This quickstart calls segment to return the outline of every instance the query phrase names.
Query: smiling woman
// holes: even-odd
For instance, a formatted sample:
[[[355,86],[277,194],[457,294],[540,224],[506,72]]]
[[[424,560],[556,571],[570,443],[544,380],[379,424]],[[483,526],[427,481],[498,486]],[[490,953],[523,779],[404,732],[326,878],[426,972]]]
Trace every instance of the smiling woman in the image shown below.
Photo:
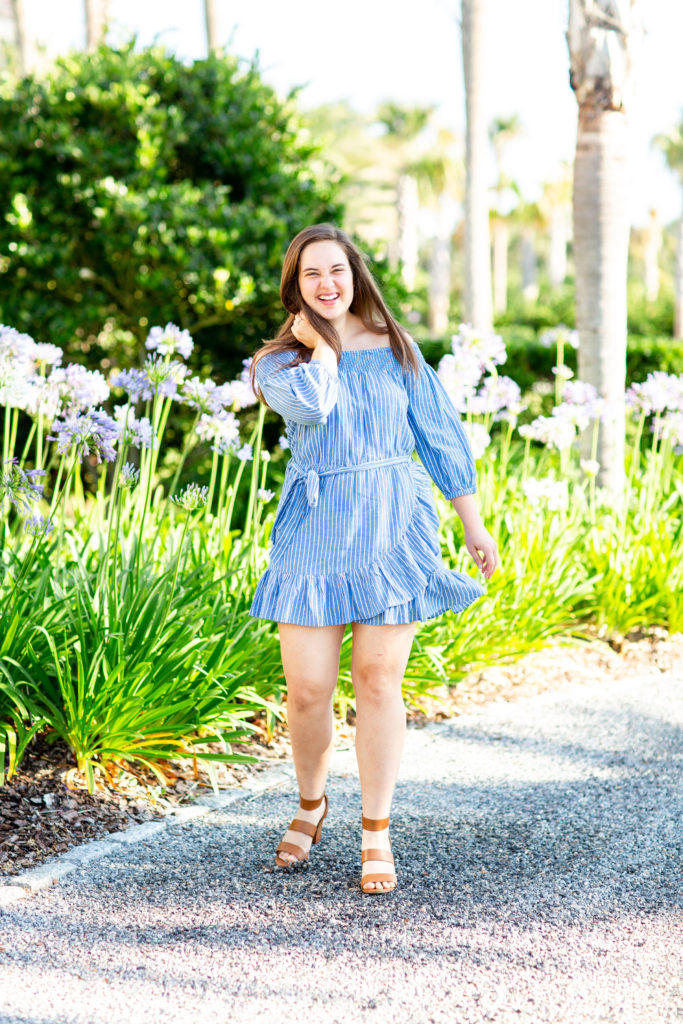
[[[356,746],[363,798],[362,891],[384,893],[397,885],[387,825],[405,729],[401,684],[418,622],[450,610],[461,611],[484,593],[480,584],[467,575],[444,568],[430,475],[462,517],[468,549],[487,578],[497,566],[496,545],[482,524],[473,496],[476,486],[474,460],[457,413],[438,378],[406,331],[394,321],[358,250],[344,233],[331,225],[315,225],[296,236],[285,255],[280,294],[288,316],[275,340],[255,354],[252,364],[254,391],[285,419],[291,452],[271,537],[270,565],[258,583],[249,614],[277,622],[288,695],[288,722],[300,793],[300,808],[277,851],[276,863],[284,867],[307,860],[311,844],[318,842],[327,807],[325,786],[333,733],[332,702],[337,680],[341,642],[348,623],[353,633],[351,672],[356,698]],[[416,447],[425,466],[412,459]]]

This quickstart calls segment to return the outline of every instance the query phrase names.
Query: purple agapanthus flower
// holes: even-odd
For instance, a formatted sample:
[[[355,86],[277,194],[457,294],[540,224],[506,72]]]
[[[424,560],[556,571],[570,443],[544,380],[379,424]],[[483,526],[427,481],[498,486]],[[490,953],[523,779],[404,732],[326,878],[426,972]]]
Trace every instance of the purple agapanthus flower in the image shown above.
[[[159,440],[155,437],[151,422],[147,417],[137,418],[128,404],[114,407],[114,418],[117,424],[121,443],[140,448],[158,448]]]
[[[25,532],[35,537],[41,537],[48,536],[54,529],[54,523],[49,519],[39,514],[35,514],[25,521],[24,527]]]
[[[142,369],[132,369],[120,371],[112,377],[112,384],[127,391],[133,403],[138,400],[150,401],[156,393],[168,398],[175,398],[178,392],[178,387],[185,377],[188,371],[182,363],[175,361],[168,362],[163,359],[153,357],[147,359]]]
[[[119,371],[112,376],[111,381],[113,386],[121,388],[127,392],[131,400],[134,402],[140,399],[145,400],[151,400],[152,394],[149,381],[143,369],[133,368]]]
[[[3,470],[0,476],[0,501],[7,499],[17,511],[31,512],[31,503],[38,501],[43,496],[43,485],[36,482],[37,478],[45,475],[45,471],[40,469],[26,470],[19,466],[17,458],[12,458],[3,464]]]
[[[201,486],[196,483],[191,483],[186,486],[184,490],[177,495],[172,496],[171,500],[175,504],[186,511],[191,512],[195,511],[206,506],[208,498],[208,486]]]
[[[77,461],[82,462],[84,457],[94,455],[97,463],[104,461],[114,461],[116,457],[115,445],[119,436],[119,430],[115,421],[100,409],[68,416],[61,420],[56,420],[52,427],[55,435],[49,439],[58,441],[57,450],[59,454],[74,452]]]

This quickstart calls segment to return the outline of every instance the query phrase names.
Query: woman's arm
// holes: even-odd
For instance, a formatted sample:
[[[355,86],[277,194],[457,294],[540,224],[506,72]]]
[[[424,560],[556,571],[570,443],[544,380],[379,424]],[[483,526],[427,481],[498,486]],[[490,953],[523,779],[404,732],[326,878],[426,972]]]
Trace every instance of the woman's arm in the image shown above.
[[[471,556],[486,579],[489,579],[499,564],[497,545],[483,524],[474,494],[464,494],[451,499],[451,504],[463,523],[466,547]]]
[[[324,353],[314,354],[309,362],[290,367],[286,365],[288,354],[266,355],[256,364],[255,375],[256,381],[268,405],[285,419],[304,425],[323,425],[337,402],[339,381],[334,351],[325,345],[332,359]]]

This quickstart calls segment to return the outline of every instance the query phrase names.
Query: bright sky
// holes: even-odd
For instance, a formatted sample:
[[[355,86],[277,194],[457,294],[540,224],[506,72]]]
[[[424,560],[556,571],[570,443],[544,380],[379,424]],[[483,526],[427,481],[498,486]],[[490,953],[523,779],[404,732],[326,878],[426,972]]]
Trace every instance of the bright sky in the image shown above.
[[[232,52],[251,59],[258,50],[263,77],[280,92],[305,84],[300,101],[308,106],[345,98],[359,109],[370,110],[386,98],[409,104],[438,104],[440,121],[460,135],[464,128],[464,108],[459,27],[459,0],[426,0],[401,6],[396,0],[347,0],[333,5],[300,0],[216,0],[220,35]],[[537,199],[541,182],[554,178],[562,160],[572,160],[576,126],[576,103],[568,83],[568,58],[565,37],[568,0],[489,0],[486,105],[489,118],[519,114],[524,134],[509,147],[509,171],[529,200]],[[674,0],[648,0],[643,4],[646,34],[640,52],[636,93],[629,112],[632,159],[631,218],[636,225],[644,222],[651,205],[668,221],[680,215],[681,189],[651,146],[652,135],[670,130],[683,116],[683,82],[679,46],[683,35],[683,4]],[[204,55],[206,48],[202,0],[109,0],[113,37],[137,33],[140,43],[159,41],[185,59]],[[33,31],[53,52],[83,45],[83,0],[24,0]]]

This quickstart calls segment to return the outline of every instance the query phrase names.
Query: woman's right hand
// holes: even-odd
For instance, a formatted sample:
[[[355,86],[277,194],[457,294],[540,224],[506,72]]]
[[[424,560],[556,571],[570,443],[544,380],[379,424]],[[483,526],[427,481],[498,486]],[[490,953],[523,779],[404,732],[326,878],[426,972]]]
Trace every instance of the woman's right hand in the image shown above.
[[[297,340],[311,349],[315,349],[324,340],[312,326],[306,317],[305,313],[301,311],[295,315],[294,320],[291,326],[291,330]]]

